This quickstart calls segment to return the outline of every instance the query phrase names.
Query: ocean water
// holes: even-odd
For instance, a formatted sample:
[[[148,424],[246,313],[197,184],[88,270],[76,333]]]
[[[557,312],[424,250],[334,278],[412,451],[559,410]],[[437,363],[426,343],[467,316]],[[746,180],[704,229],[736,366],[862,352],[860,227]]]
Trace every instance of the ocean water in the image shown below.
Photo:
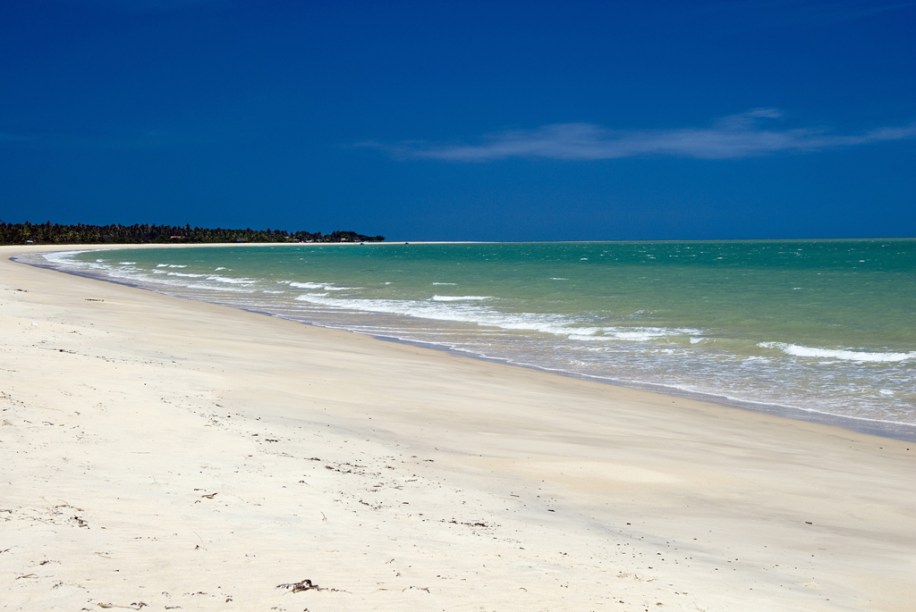
[[[690,395],[797,418],[826,421],[885,435],[916,440],[916,239],[893,240],[815,241],[308,245],[146,249],[45,254],[42,264],[188,298],[226,304],[307,323],[433,346],[480,357],[619,384]]]

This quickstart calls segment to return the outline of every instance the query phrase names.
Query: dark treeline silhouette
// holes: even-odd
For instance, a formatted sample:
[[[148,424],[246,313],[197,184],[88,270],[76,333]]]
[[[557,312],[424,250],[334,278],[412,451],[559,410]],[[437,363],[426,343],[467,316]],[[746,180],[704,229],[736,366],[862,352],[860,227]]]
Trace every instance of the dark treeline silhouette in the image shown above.
[[[21,244],[25,243],[46,244],[155,243],[202,243],[281,242],[376,242],[385,240],[383,236],[369,236],[350,231],[336,231],[326,234],[318,232],[274,230],[232,229],[141,224],[127,225],[114,224],[101,226],[84,224],[68,225],[46,223],[38,224],[29,223],[13,224],[0,222],[0,244]]]

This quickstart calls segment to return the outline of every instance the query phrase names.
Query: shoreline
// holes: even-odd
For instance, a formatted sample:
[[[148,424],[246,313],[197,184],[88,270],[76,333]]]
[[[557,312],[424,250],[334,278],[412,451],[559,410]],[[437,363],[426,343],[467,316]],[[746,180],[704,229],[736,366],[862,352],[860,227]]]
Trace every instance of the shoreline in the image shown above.
[[[326,329],[362,335],[381,341],[413,346],[418,348],[510,367],[526,369],[549,376],[557,376],[596,383],[622,389],[641,391],[665,397],[689,399],[731,410],[739,410],[768,415],[793,422],[806,422],[877,437],[906,442],[916,442],[916,425],[880,420],[842,416],[829,413],[761,402],[755,402],[684,390],[659,384],[646,384],[628,383],[613,379],[559,370],[554,370],[534,365],[519,363],[457,350],[453,348],[436,344],[388,336],[367,334],[329,326],[293,321],[303,324]],[[278,316],[271,313],[252,309],[245,311],[266,316]],[[146,288],[137,286],[138,290]],[[123,282],[127,286],[134,286]]]
[[[916,442],[916,425],[878,419],[860,418],[772,403],[759,402],[726,396],[697,392],[651,383],[630,383],[612,378],[559,370],[457,350],[447,346],[391,336],[352,332],[381,341],[410,345],[423,349],[514,367],[519,367],[546,374],[590,381],[615,387],[637,390],[673,397],[684,398],[705,402],[729,409],[736,409],[771,415],[792,421],[814,423],[875,436],[909,442]],[[39,245],[23,247],[31,251],[76,251],[173,248],[192,248],[301,246],[301,243],[239,243],[227,244],[204,243],[200,244],[165,244],[85,245],[87,248],[66,248],[74,245]],[[56,268],[52,265],[27,262],[17,262],[84,278],[117,284],[173,297],[180,297],[119,279],[99,277],[87,273]],[[292,319],[287,319],[298,323],[331,330],[346,332],[352,331],[345,328]],[[363,243],[313,243],[322,246],[361,246]],[[241,308],[247,312],[273,317],[280,316],[267,311]],[[413,242],[409,244],[469,244],[464,242],[433,243]],[[370,243],[396,245],[404,243]],[[14,255],[10,260],[17,261]],[[205,302],[215,304],[219,302]]]
[[[916,445],[853,431],[475,359],[189,300],[8,261],[15,248],[0,248],[0,466],[0,591],[10,610],[112,607],[162,609],[454,609],[474,604],[487,609],[907,610],[916,594],[916,491],[911,487]]]

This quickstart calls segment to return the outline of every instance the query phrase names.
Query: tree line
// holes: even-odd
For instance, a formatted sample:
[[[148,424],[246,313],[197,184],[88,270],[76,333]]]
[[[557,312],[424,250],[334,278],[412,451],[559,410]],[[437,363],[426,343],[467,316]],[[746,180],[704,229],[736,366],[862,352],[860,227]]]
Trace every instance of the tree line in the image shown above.
[[[46,223],[36,224],[28,222],[16,224],[0,222],[0,244],[19,244],[28,243],[43,244],[162,243],[201,243],[286,242],[290,243],[375,242],[384,241],[383,235],[369,236],[350,231],[336,231],[326,234],[319,232],[297,231],[293,232],[271,229],[257,230],[248,228],[244,229],[202,228],[198,227],[142,224],[126,225],[115,224],[105,225],[76,224],[72,225]]]

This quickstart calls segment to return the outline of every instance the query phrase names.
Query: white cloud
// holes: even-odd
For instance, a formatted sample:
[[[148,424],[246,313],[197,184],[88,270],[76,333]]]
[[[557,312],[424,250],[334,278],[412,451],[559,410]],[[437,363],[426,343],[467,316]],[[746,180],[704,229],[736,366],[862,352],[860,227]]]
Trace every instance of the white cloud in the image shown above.
[[[886,127],[858,133],[839,133],[817,128],[800,128],[782,129],[766,127],[761,124],[781,118],[782,114],[777,109],[760,108],[717,120],[711,127],[646,130],[613,130],[587,123],[568,123],[548,125],[533,129],[508,131],[487,135],[478,142],[469,144],[452,144],[409,142],[392,145],[365,142],[361,146],[381,149],[399,158],[440,160],[462,162],[482,162],[513,158],[538,158],[568,160],[594,160],[652,156],[667,156],[706,159],[728,159],[752,157],[784,152],[803,152],[916,138],[916,123],[895,127]]]

